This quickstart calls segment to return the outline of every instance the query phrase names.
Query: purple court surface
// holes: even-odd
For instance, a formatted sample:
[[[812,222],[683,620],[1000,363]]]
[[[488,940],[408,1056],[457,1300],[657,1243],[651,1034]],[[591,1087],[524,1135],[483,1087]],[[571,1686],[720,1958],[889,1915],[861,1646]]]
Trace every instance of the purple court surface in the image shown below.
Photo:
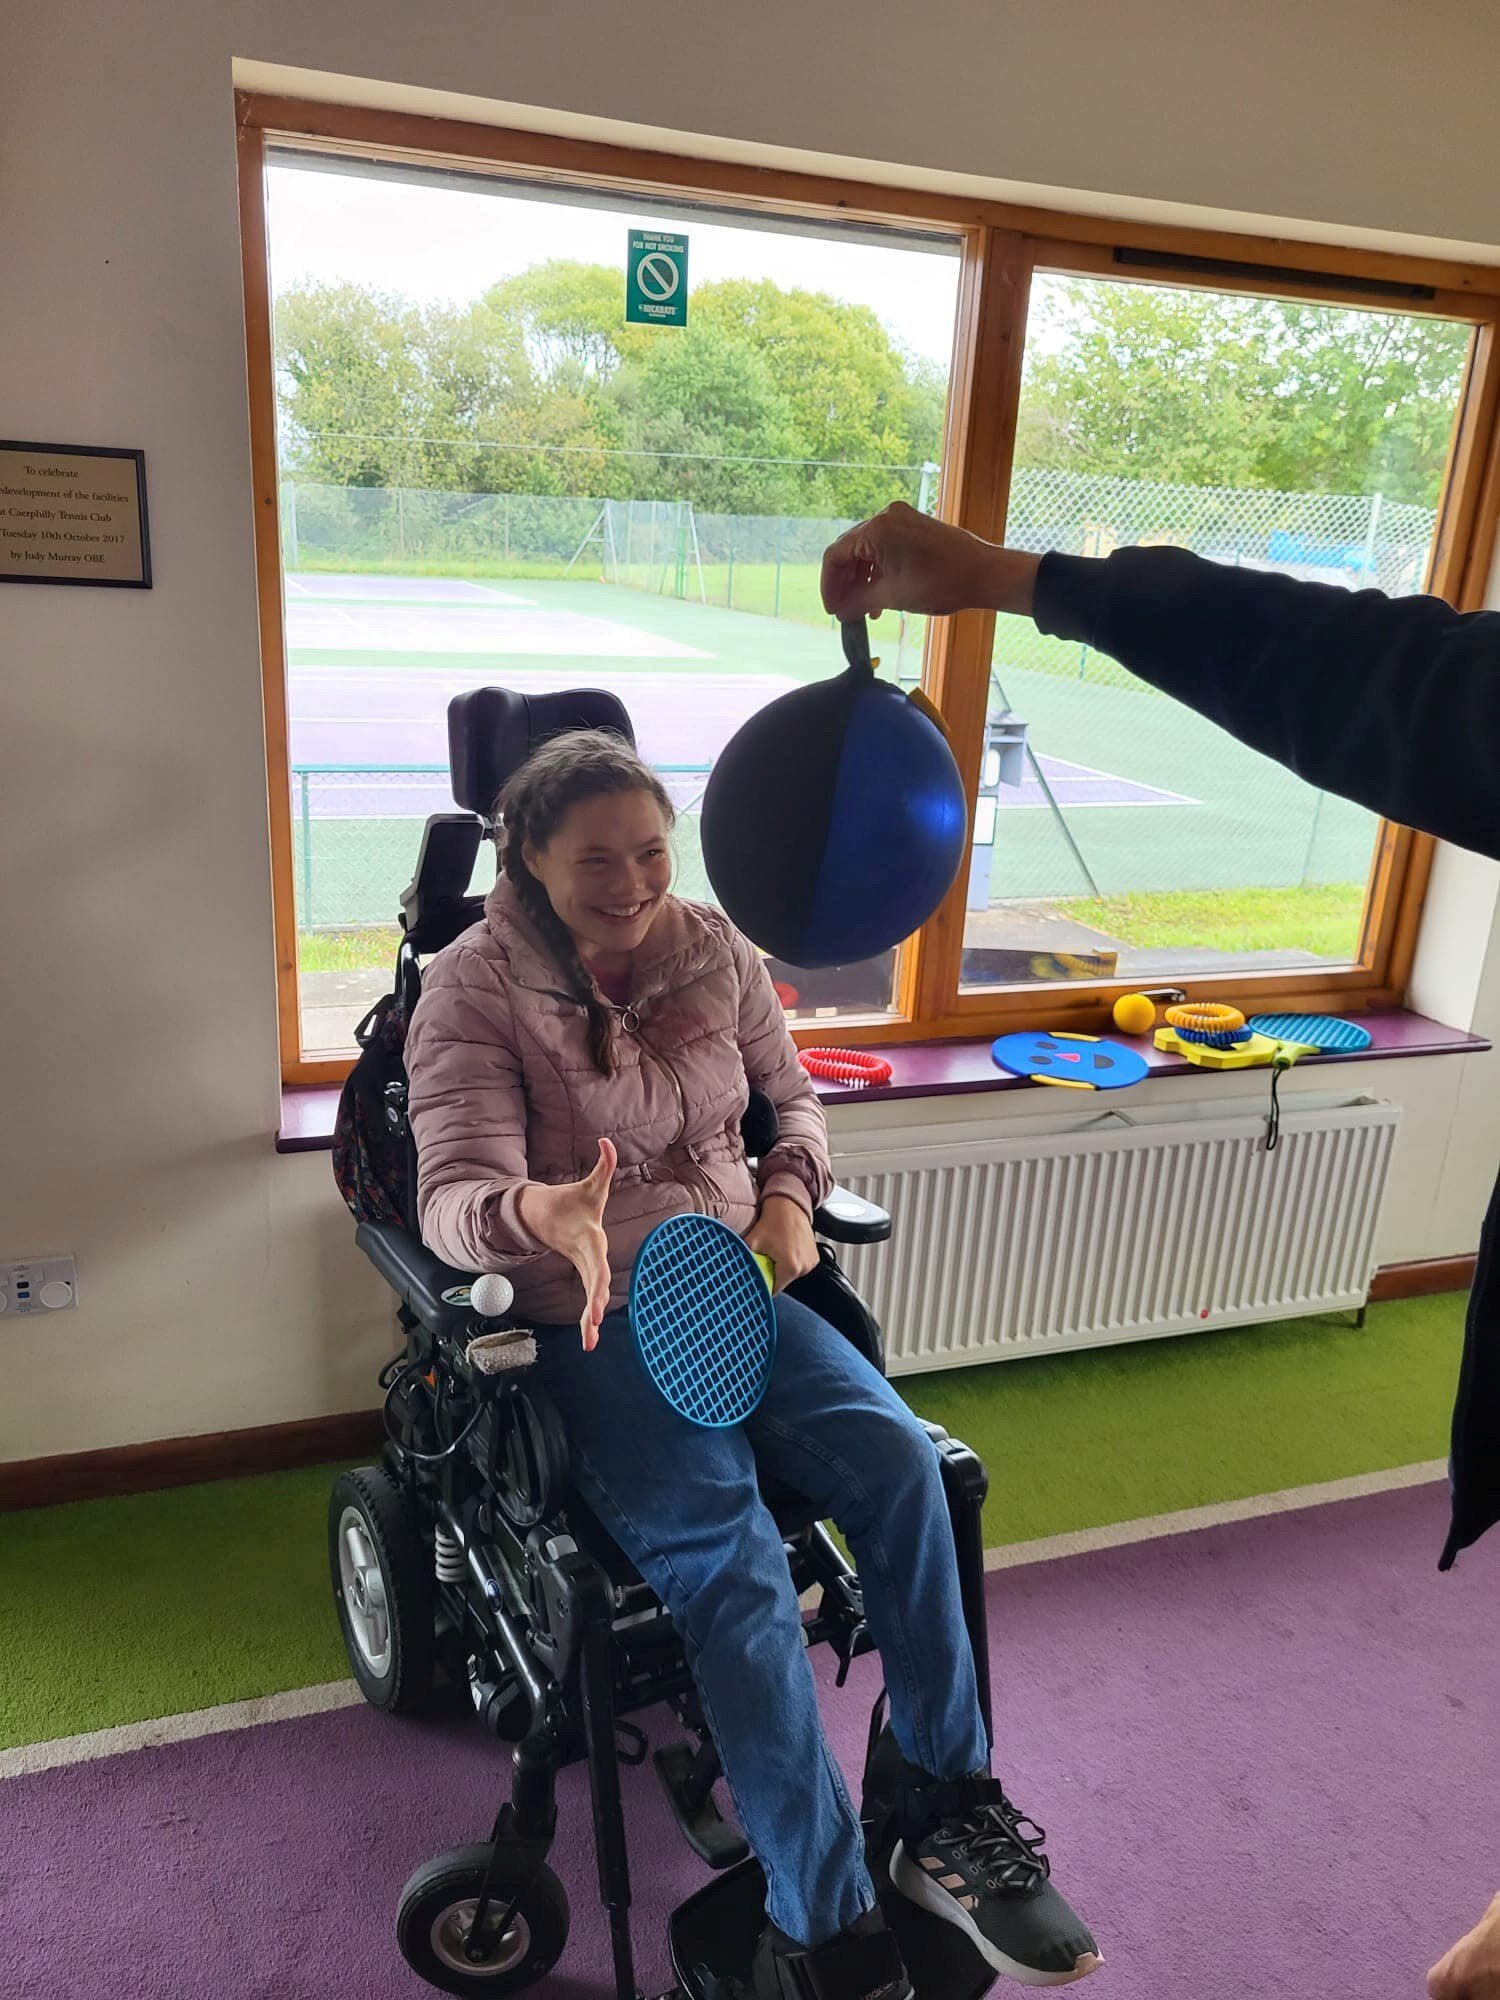
[[[1474,1920],[1500,1879],[1500,1795],[1492,1765],[1500,1728],[1500,1665],[1492,1637],[1500,1546],[1480,1545],[1446,1578],[1434,1566],[1447,1516],[1443,1489],[1427,1486],[992,1574],[989,1591],[1000,1772],[1047,1829],[1058,1882],[1095,1924],[1107,1961],[1087,1991],[1109,2000],[1420,2000],[1426,1967]],[[407,1872],[434,1852],[484,1835],[504,1783],[503,1750],[455,1720],[389,1721],[359,1707],[74,1765],[0,1785],[0,1990],[11,2000],[203,2000],[230,1994],[289,2000],[414,2000],[425,1991],[394,1951],[392,1913]],[[703,1875],[670,1823],[648,1767],[624,1772],[634,1871],[638,1973],[648,1992],[665,1986],[664,1917]],[[585,1784],[575,1768],[562,1782],[556,1861],[573,1901],[573,1937],[541,2000],[607,1999],[607,1948],[593,1881]],[[840,1694],[820,1658],[824,1711],[846,1769],[855,1770],[878,1670],[865,1658]]]
[[[612,617],[594,616],[527,596],[524,581],[510,587],[457,578],[291,575],[285,581],[291,763],[310,818],[415,817],[452,808],[446,784],[446,701],[459,690],[497,682],[531,694],[590,683],[606,685],[626,702],[644,754],[655,766],[678,774],[678,804],[691,806],[723,746],[752,713],[799,682],[790,676],[728,670],[712,654]],[[1037,760],[1058,806],[1187,806],[1193,799],[1045,755]],[[1047,793],[1029,760],[1020,785],[1002,787],[998,802],[1004,810],[1048,809]],[[557,659],[557,667],[496,666],[495,655]],[[297,658],[307,651],[348,653],[349,663],[313,665]],[[637,663],[667,661],[704,663],[661,670]],[[407,655],[401,664],[380,665],[382,652]],[[465,664],[464,655],[485,654],[485,664]]]
[[[294,779],[306,772],[312,817],[419,817],[453,807],[446,780],[446,705],[451,694],[501,678],[491,669],[385,669],[376,676],[294,665],[289,676],[291,756]],[[659,769],[682,774],[688,793],[699,791],[722,747],[749,716],[798,683],[784,676],[714,673],[713,678],[615,668],[603,676],[576,665],[558,670],[518,669],[505,672],[502,684],[529,694],[600,681],[624,700],[644,755]],[[1100,805],[1164,806],[1193,804],[1189,798],[1042,754],[1038,761],[1057,804],[1069,810]],[[1049,800],[1029,761],[1021,784],[1000,788],[1000,810],[1047,809]]]

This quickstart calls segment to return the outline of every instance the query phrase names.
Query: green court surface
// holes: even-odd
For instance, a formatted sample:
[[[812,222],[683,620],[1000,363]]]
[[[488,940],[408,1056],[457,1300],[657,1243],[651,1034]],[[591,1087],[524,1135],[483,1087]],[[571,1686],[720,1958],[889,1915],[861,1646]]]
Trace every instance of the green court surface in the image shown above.
[[[991,1547],[1442,1458],[1460,1349],[1464,1299],[1452,1295],[1373,1308],[1363,1331],[1338,1318],[1308,1319],[906,1378],[897,1385],[914,1408],[972,1444],[990,1468],[985,1537]],[[346,1674],[327,1579],[325,1511],[335,1467],[318,1468],[12,1514],[0,1535],[0,1749],[318,1683]]]

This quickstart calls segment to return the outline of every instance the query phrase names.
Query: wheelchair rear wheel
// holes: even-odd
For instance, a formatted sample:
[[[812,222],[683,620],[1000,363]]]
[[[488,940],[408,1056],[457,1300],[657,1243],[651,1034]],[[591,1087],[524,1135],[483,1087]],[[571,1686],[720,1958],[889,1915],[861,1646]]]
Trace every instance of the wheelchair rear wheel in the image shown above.
[[[550,1868],[501,1851],[492,1894],[503,1900],[490,1906],[498,1918],[514,1903],[502,1934],[487,1943],[477,1963],[464,1955],[476,1908],[495,1851],[489,1843],[478,1843],[437,1856],[415,1872],[402,1891],[397,1920],[398,1943],[405,1960],[423,1980],[445,1992],[480,2000],[497,2000],[530,1987],[549,1972],[565,1948],[570,1922],[569,1902],[562,1883]]]
[[[431,1692],[434,1660],[434,1617],[432,1561],[408,1499],[388,1473],[379,1468],[364,1468],[342,1475],[334,1486],[329,1509],[329,1553],[331,1580],[351,1670],[367,1700],[378,1709],[399,1713],[417,1708]]]

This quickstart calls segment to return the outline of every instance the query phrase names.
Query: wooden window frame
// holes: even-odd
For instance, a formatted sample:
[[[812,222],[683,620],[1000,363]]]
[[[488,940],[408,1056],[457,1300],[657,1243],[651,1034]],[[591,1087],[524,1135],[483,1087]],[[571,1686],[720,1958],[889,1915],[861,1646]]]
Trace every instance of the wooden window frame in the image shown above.
[[[1470,323],[1475,330],[1456,415],[1426,587],[1465,611],[1482,606],[1500,511],[1500,271],[1464,262],[1164,224],[1152,225],[522,132],[439,118],[242,92],[236,94],[252,472],[266,736],[278,1007],[284,1082],[335,1083],[352,1059],[302,1056],[298,986],[265,158],[268,146],[491,173],[498,179],[659,196],[810,221],[847,220],[951,234],[963,256],[939,504],[941,516],[996,541],[1004,536],[1033,270],[1297,297],[1340,306],[1383,305]],[[798,1044],[889,1044],[992,1034],[1036,1019],[1044,1004],[1049,1025],[1097,1028],[1128,983],[1116,981],[959,990],[967,887],[963,874],[940,910],[902,951],[891,1015],[810,1022],[794,1030]],[[1178,982],[1195,997],[1243,997],[1259,1005],[1352,1011],[1401,1005],[1408,983],[1434,844],[1431,837],[1382,821],[1375,846],[1359,949],[1352,967],[1191,976]],[[925,681],[949,728],[972,808],[977,790],[995,617],[972,612],[930,624]]]

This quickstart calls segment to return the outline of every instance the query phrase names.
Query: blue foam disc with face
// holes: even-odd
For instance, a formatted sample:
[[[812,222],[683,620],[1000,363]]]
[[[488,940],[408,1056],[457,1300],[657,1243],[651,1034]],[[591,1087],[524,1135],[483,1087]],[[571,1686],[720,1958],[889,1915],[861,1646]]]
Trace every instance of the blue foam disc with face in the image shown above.
[[[1149,1063],[1139,1051],[1117,1041],[1067,1038],[1042,1031],[1022,1031],[1000,1037],[992,1046],[992,1058],[998,1066],[1018,1076],[1089,1085],[1099,1090],[1120,1089],[1140,1082],[1149,1072]]]

